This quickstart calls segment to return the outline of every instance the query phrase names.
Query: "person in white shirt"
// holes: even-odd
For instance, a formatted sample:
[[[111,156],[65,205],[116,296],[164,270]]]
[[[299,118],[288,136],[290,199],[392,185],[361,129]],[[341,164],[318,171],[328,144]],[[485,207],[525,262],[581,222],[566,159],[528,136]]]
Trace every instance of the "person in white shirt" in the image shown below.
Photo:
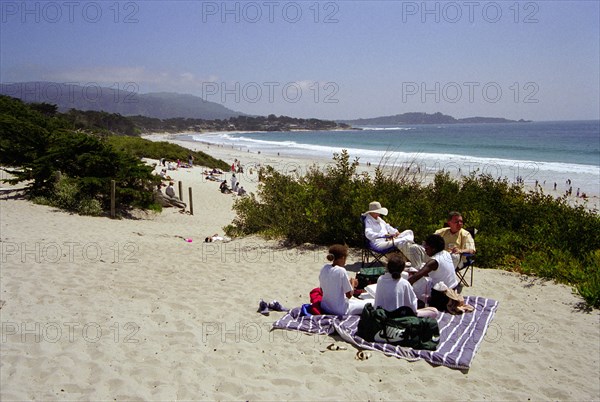
[[[431,285],[435,287],[440,281],[448,288],[458,291],[459,283],[452,258],[449,252],[445,250],[445,243],[443,238],[438,234],[431,234],[425,239],[424,248],[426,252],[431,258],[422,268],[407,280],[412,284],[424,277],[428,276],[431,281]],[[431,291],[431,296],[429,301],[429,305],[436,308],[441,311],[446,311],[446,307],[449,300],[445,293],[436,290],[434,287]]]
[[[330,247],[328,251],[327,259],[332,264],[325,264],[321,270],[319,276],[320,286],[323,294],[321,304],[322,309],[326,314],[343,315],[360,315],[365,305],[371,301],[353,298],[353,292],[359,282],[355,278],[349,279],[345,266],[348,253],[348,247],[339,244],[335,244]]]
[[[384,251],[393,247],[401,251],[404,255],[411,263],[413,267],[420,268],[428,259],[423,247],[414,242],[414,234],[412,230],[406,230],[401,232],[384,221],[380,215],[388,215],[388,209],[381,206],[380,202],[374,201],[369,204],[369,210],[364,213],[365,235],[375,251]]]
[[[378,278],[377,283],[374,306],[383,308],[388,311],[392,311],[404,306],[410,307],[415,313],[417,310],[417,298],[410,283],[401,276],[405,266],[405,261],[400,255],[396,254],[388,257],[387,268],[387,272]]]
[[[405,266],[405,260],[403,256],[396,254],[388,257],[387,272],[378,278],[376,290],[374,306],[383,308],[387,311],[393,311],[404,306],[410,307],[418,317],[427,317],[436,318],[438,314],[437,308],[427,307],[419,310],[417,306],[418,301],[417,297],[409,281],[402,276]]]

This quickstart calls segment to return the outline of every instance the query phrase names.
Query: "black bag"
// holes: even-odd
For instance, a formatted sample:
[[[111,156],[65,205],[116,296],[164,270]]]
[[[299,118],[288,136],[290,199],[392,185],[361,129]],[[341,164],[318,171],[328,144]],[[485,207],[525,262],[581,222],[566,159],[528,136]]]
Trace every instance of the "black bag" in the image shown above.
[[[439,328],[436,320],[428,317],[417,317],[410,307],[403,306],[396,310],[390,312],[380,308],[375,309],[371,304],[367,304],[364,308],[358,326],[357,335],[369,342],[380,342],[407,347],[415,349],[435,350],[439,342]]]
[[[358,280],[358,284],[357,289],[363,289],[368,285],[377,283],[378,278],[385,273],[385,267],[372,267],[370,268],[362,268],[356,275],[356,279]]]

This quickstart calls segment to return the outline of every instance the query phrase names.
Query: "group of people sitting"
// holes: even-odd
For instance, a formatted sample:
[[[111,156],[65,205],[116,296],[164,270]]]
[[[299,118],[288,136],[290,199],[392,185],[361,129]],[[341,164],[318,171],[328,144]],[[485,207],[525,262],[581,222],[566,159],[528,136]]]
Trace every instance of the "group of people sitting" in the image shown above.
[[[228,194],[235,194],[239,196],[243,196],[247,194],[247,191],[243,188],[245,187],[241,186],[237,178],[233,172],[231,179],[231,188],[228,187],[227,182],[226,180],[223,180],[220,185],[220,189],[221,193]]]
[[[193,166],[193,157],[191,154],[188,158],[188,163],[184,162],[179,159],[174,160],[176,161],[171,161],[164,159],[166,158],[161,158],[159,162],[161,166],[169,170],[177,170],[180,168],[192,168]]]
[[[212,181],[216,181],[221,182],[222,178],[219,176],[223,174],[223,171],[222,171],[218,169],[214,168],[212,169],[203,171],[203,175],[204,174],[206,179]]]
[[[364,213],[365,235],[375,250],[389,252],[386,273],[378,278],[374,299],[361,299],[353,297],[358,281],[354,278],[349,278],[345,267],[348,250],[346,246],[336,244],[329,248],[327,258],[330,262],[321,269],[319,279],[322,294],[321,309],[328,314],[345,315],[361,314],[366,303],[392,311],[404,306],[410,307],[418,316],[429,317],[437,315],[438,311],[446,311],[449,299],[446,289],[460,293],[460,284],[455,271],[464,262],[462,258],[463,253],[475,253],[475,245],[471,234],[463,228],[463,218],[459,212],[450,212],[447,221],[447,226],[426,237],[422,246],[414,243],[414,233],[409,230],[401,232],[386,223],[381,217],[389,212],[376,201],[369,204],[369,210]]]
[[[181,212],[185,211],[186,203],[181,200],[177,196],[173,187],[174,182],[169,180],[169,183],[165,190],[165,193],[162,192],[162,187],[165,185],[161,182],[160,182],[154,192],[155,201],[159,204],[164,207],[173,207],[180,208]]]

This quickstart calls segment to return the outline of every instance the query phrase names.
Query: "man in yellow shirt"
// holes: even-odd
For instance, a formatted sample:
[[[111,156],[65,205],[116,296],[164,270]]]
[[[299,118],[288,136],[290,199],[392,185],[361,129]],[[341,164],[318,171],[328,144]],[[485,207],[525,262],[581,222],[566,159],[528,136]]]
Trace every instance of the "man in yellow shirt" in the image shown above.
[[[446,244],[446,248],[452,255],[455,267],[461,267],[467,259],[460,254],[467,253],[474,254],[476,251],[474,240],[470,233],[462,227],[464,223],[462,216],[459,212],[453,211],[449,213],[447,223],[448,227],[445,227],[434,232],[442,236]]]

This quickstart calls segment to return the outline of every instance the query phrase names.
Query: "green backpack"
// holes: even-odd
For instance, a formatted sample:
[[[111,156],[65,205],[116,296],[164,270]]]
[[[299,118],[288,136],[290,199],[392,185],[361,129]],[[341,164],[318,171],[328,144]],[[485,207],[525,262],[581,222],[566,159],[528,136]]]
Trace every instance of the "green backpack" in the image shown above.
[[[417,317],[410,307],[403,306],[396,310],[392,311],[387,311],[382,308],[374,308],[371,304],[367,304],[364,308],[358,326],[357,335],[369,342],[381,342],[416,349],[435,350],[439,342],[439,328],[436,320],[428,317]]]

